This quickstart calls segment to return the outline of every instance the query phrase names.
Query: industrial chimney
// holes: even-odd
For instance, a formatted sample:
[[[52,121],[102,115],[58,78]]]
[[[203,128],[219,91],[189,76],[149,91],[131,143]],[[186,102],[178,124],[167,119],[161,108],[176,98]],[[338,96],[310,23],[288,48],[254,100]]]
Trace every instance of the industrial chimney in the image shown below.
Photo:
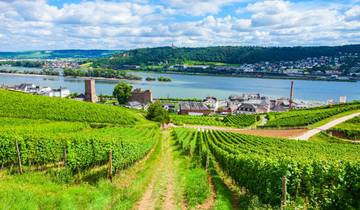
[[[293,104],[294,90],[294,81],[291,81],[290,95],[289,102],[289,109],[292,109]]]

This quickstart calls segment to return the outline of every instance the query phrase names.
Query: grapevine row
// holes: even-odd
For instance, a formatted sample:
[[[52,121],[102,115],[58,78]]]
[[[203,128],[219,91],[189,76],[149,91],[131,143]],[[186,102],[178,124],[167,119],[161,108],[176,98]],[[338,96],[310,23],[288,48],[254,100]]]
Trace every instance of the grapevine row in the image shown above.
[[[174,130],[174,135],[179,141],[190,132],[196,137],[191,141],[197,141],[198,149],[194,149],[203,161],[207,155],[205,151],[210,151],[225,172],[232,177],[239,186],[244,187],[253,195],[257,195],[262,203],[276,206],[280,205],[281,192],[282,183],[281,179],[284,175],[288,180],[287,185],[287,189],[290,201],[299,198],[307,199],[313,207],[325,209],[340,209],[349,208],[360,209],[360,203],[358,199],[360,195],[360,162],[359,158],[360,152],[360,145],[353,144],[337,144],[304,142],[251,136],[220,131],[205,131],[205,132],[190,130],[182,128],[178,128]]]

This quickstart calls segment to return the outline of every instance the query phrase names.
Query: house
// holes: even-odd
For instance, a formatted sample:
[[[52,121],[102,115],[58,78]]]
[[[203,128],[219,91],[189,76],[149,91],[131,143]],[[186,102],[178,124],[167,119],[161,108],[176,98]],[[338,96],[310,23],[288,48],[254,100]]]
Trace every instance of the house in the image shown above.
[[[131,102],[135,102],[135,101],[140,103],[141,104],[145,105],[151,103],[153,101],[152,94],[150,90],[143,90],[139,88],[132,90],[131,96],[130,96],[128,101]]]
[[[277,112],[281,112],[286,111],[288,110],[290,105],[289,100],[290,99],[278,99],[276,100],[272,100],[271,103],[271,110]]]
[[[223,115],[228,115],[233,113],[237,110],[238,106],[238,103],[236,102],[234,102],[227,100],[223,101],[219,101],[218,104],[218,108],[216,109],[216,113]]]
[[[163,104],[163,108],[170,112],[177,112],[174,104]]]
[[[131,101],[127,103],[126,107],[136,109],[143,109],[144,108],[143,104],[139,103],[141,102],[135,101]]]
[[[247,103],[243,103],[238,107],[237,112],[238,113],[248,114],[257,113],[257,107],[253,104]]]
[[[259,93],[255,94],[249,94],[235,95],[231,95],[229,98],[230,101],[235,101],[242,102],[253,99],[260,99],[261,97]]]
[[[237,110],[237,113],[243,113],[247,114],[254,113],[266,113],[270,111],[271,104],[269,99],[265,97],[260,98],[262,99],[252,99],[245,102],[240,105]]]
[[[27,83],[23,83],[21,84],[15,88],[15,89],[19,91],[26,92],[30,91],[30,89],[33,89],[37,87],[33,84]]]
[[[197,115],[201,116],[204,115],[208,115],[213,112],[203,103],[201,102],[180,102],[180,114],[185,115]]]
[[[64,87],[60,87],[59,89],[54,89],[50,92],[50,96],[53,97],[59,97],[64,98],[70,95],[70,91],[69,89]]]
[[[217,110],[219,102],[218,101],[216,97],[206,97],[203,101],[203,102],[209,109],[213,110]]]

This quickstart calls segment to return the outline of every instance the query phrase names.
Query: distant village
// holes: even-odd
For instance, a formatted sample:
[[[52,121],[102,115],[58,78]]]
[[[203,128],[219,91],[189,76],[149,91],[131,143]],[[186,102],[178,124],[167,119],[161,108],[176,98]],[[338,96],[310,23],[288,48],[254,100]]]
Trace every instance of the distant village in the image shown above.
[[[19,85],[8,86],[10,85],[0,85],[0,88],[14,91],[18,91],[31,94],[42,95],[52,97],[59,97],[64,98],[69,96],[70,95],[70,91],[69,89],[65,87],[61,87],[56,89],[53,89],[49,87],[45,86],[38,86],[34,84],[28,83],[23,83]]]
[[[360,80],[360,58],[358,53],[340,53],[336,56],[331,56],[309,57],[304,59],[293,61],[265,62],[267,61],[251,64],[232,65],[230,64],[218,64],[198,65],[194,64],[190,65],[184,64],[179,64],[171,65],[167,63],[161,63],[159,64],[165,71],[186,72],[192,73],[211,72],[218,74],[229,74],[235,76],[264,77],[270,77],[281,78],[281,77],[298,79],[329,80],[347,81]],[[82,61],[78,59],[0,59],[0,62],[29,61],[42,62],[42,69],[76,69],[81,68],[80,64]],[[151,70],[151,68],[143,67],[136,65],[129,65],[125,64],[118,68],[120,69],[127,70]]]
[[[220,65],[214,67],[210,65],[173,65],[169,67],[169,69],[183,71],[192,69],[205,70],[213,68],[218,73],[233,72],[234,75],[239,74],[247,74],[252,75],[257,73],[262,74],[267,74],[282,75],[295,78],[321,79],[328,80],[337,80],[346,81],[352,78],[360,78],[360,63],[357,63],[346,72],[342,71],[341,67],[347,65],[350,59],[358,59],[359,57],[358,53],[351,54],[350,52],[333,57],[324,56],[318,57],[309,57],[305,59],[294,61],[267,62],[263,62],[251,64],[233,65]]]
[[[335,102],[330,100],[325,103],[301,101],[293,99],[294,92],[294,82],[291,82],[289,98],[285,98],[273,99],[258,93],[254,94],[245,93],[237,95],[232,95],[225,99],[220,99],[210,96],[201,100],[162,99],[154,99],[150,90],[134,89],[125,107],[136,109],[147,109],[150,103],[159,100],[170,113],[177,113],[183,115],[204,116],[217,114],[220,115],[243,114],[252,114],[274,112],[282,112],[291,109],[298,109],[314,107],[328,104],[332,104]],[[52,97],[71,98],[75,100],[92,102],[93,103],[103,103],[109,101],[114,105],[119,105],[112,96],[105,97],[101,95],[97,97],[95,86],[95,80],[89,79],[84,81],[85,88],[85,92],[80,94],[71,94],[69,89],[62,87],[55,89],[48,87],[39,86],[32,84],[23,84],[11,86],[2,85],[0,88],[32,94],[42,95]],[[340,103],[346,103],[346,96],[342,96],[340,99]]]

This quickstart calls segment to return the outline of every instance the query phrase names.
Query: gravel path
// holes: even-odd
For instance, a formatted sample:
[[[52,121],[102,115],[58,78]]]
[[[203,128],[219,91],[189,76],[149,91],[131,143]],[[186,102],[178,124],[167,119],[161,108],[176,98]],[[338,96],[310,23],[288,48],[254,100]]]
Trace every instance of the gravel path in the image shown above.
[[[310,130],[299,136],[293,138],[291,139],[300,140],[307,140],[317,134],[321,132],[329,129],[337,125],[342,123],[355,117],[360,116],[360,112],[352,114],[351,114],[334,120],[324,125],[314,129]]]

